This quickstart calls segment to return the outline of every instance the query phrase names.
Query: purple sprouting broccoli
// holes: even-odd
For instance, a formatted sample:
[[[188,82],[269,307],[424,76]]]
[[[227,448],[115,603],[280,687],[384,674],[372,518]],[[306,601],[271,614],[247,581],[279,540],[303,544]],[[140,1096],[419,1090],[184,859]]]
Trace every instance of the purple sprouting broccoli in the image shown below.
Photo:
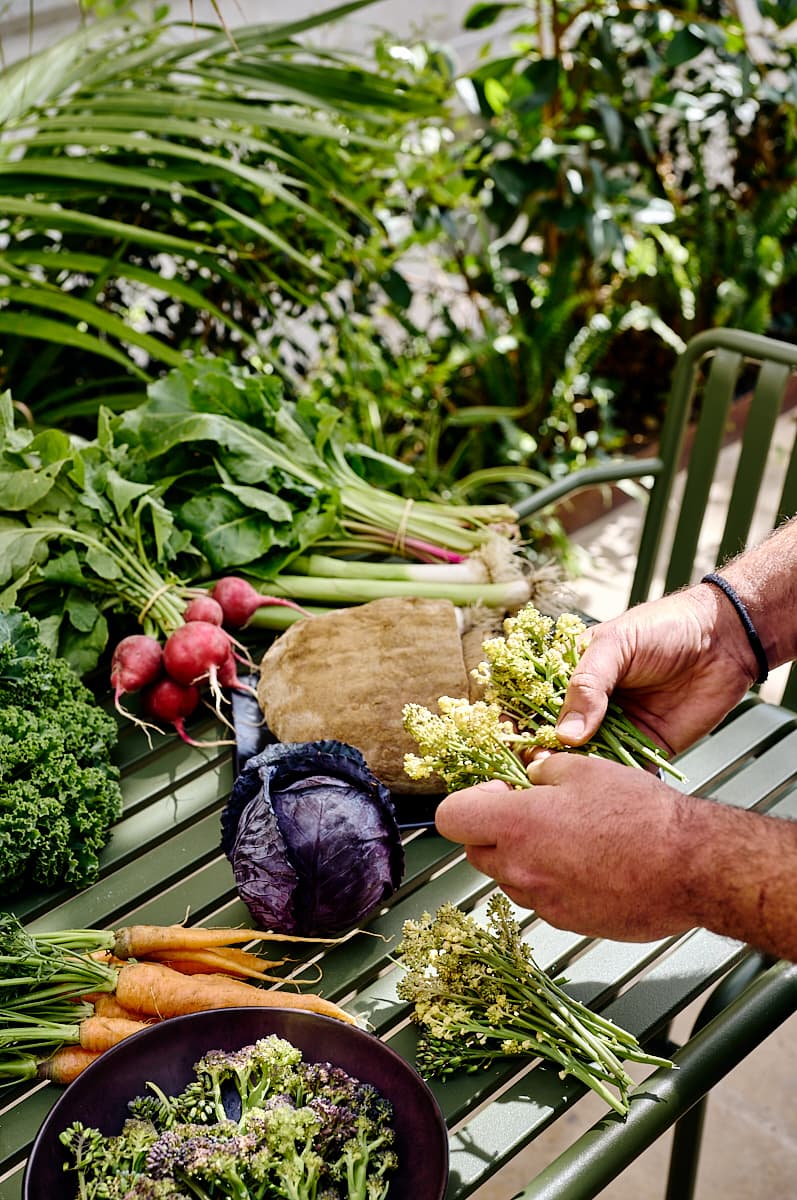
[[[108,1137],[78,1121],[74,1122],[60,1134],[60,1140],[70,1153],[73,1168],[80,1180],[84,1174],[93,1175],[100,1181],[106,1176],[118,1175],[122,1181],[133,1180],[145,1170],[147,1158],[151,1148],[158,1138],[158,1131],[150,1122],[137,1119],[128,1119],[119,1135]],[[96,1192],[80,1188],[80,1196],[90,1200]],[[112,1196],[110,1192],[97,1194]],[[124,1194],[124,1189],[118,1193],[120,1197]]]
[[[398,1165],[394,1148],[393,1107],[374,1086],[353,1077],[339,1067],[326,1062],[303,1065],[305,1085],[312,1098],[308,1103],[320,1117],[319,1141],[323,1142],[328,1182],[342,1184],[342,1194],[354,1200],[375,1200],[387,1194],[390,1176]]]
[[[235,1051],[210,1051],[195,1066],[195,1077],[178,1096],[169,1098],[151,1084],[153,1096],[136,1098],[129,1107],[134,1114],[116,1138],[105,1138],[97,1131],[74,1125],[61,1136],[71,1151],[81,1200],[217,1200],[261,1200],[275,1196],[306,1200],[383,1200],[396,1165],[392,1106],[371,1084],[362,1082],[332,1063],[306,1064],[292,1043],[273,1035]]]
[[[240,1049],[228,1052],[216,1050],[205,1055],[195,1066],[196,1075],[204,1090],[212,1095],[217,1114],[221,1118],[229,1112],[231,1087],[237,1096],[234,1106],[241,1115],[264,1106],[269,1097],[277,1095],[299,1096],[303,1084],[299,1069],[302,1059],[301,1052],[289,1042],[273,1034]]]
[[[127,1190],[119,1193],[121,1200],[192,1200],[191,1194],[185,1191],[172,1180],[155,1180],[148,1176],[141,1176],[137,1177]]]

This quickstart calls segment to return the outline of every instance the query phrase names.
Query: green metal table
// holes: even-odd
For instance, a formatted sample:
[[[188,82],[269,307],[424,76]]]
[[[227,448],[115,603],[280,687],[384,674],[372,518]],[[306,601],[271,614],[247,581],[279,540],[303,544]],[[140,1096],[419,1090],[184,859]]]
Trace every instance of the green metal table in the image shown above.
[[[673,1053],[679,1071],[656,1071],[639,1085],[626,1121],[609,1114],[523,1189],[523,1198],[592,1198],[668,1128],[681,1121],[668,1195],[685,1200],[691,1195],[701,1102],[711,1088],[797,1008],[797,964],[763,962],[746,946],[699,930],[651,944],[624,944],[584,938],[549,927],[531,913],[522,913],[524,930],[542,966],[567,975],[571,992],[631,1030],[645,1044]],[[219,848],[219,816],[234,779],[229,749],[195,749],[174,738],[158,738],[151,748],[131,725],[121,731],[118,753],[123,772],[124,812],[104,853],[101,880],[81,893],[52,893],[27,897],[14,908],[27,925],[36,930],[155,922],[239,925],[252,924],[248,913],[237,898],[229,865]],[[381,938],[358,934],[323,954],[321,992],[364,1019],[375,1032],[413,1062],[415,1041],[406,1006],[396,996],[397,969],[389,962],[404,922],[449,901],[482,913],[492,884],[469,866],[459,848],[427,829],[406,834],[406,874],[400,890],[366,926]],[[464,1200],[585,1094],[582,1086],[543,1064],[524,1065],[512,1060],[479,1074],[464,1074],[432,1085],[450,1128],[451,1169],[447,1200]],[[797,815],[797,714],[750,696],[722,726],[679,760],[691,791],[731,804],[771,811],[788,819]],[[59,1090],[51,1084],[0,1089],[0,1200],[19,1200],[25,1156]],[[701,1027],[677,1050],[667,1039],[674,1017],[704,996],[710,1004]],[[195,735],[212,736],[211,726]]]

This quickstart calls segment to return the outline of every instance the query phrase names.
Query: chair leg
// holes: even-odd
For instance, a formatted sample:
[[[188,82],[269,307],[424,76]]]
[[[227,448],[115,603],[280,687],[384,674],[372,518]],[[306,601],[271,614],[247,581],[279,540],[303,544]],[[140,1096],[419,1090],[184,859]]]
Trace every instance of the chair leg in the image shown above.
[[[665,1200],[693,1200],[695,1188],[708,1097],[704,1096],[675,1124],[674,1130]]]
[[[673,1126],[673,1138],[665,1200],[693,1200],[695,1189],[708,1097],[707,1093]],[[754,978],[770,965],[772,960],[761,954],[754,953],[737,966],[714,990],[697,1017],[692,1033],[697,1032],[732,1001]]]

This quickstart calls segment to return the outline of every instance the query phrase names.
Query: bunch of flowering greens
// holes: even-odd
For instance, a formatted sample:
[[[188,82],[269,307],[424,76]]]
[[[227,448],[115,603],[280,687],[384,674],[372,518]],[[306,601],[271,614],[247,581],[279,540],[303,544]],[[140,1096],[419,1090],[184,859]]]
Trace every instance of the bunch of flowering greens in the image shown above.
[[[280,1196],[295,1200],[384,1200],[396,1165],[392,1106],[372,1085],[362,1082],[333,1064],[303,1062],[301,1051],[284,1039],[271,1035],[233,1052],[212,1050],[195,1065],[195,1077],[177,1097],[168,1097],[151,1083],[151,1094],[137,1097],[129,1103],[130,1116],[119,1135],[110,1138],[76,1121],[60,1135],[71,1156],[70,1171],[76,1174],[78,1200],[263,1200]]]
[[[581,654],[580,638],[587,627],[577,615],[566,613],[553,620],[528,604],[503,622],[503,636],[486,639],[482,645],[485,658],[472,673],[485,699],[472,704],[445,697],[438,701],[441,718],[417,705],[404,706],[404,726],[418,743],[423,756],[407,755],[404,769],[411,778],[427,778],[437,773],[451,790],[496,777],[521,788],[530,786],[521,762],[495,771],[498,761],[520,757],[535,747],[577,753],[613,760],[639,769],[652,765],[683,781],[683,776],[660,748],[630,721],[618,704],[610,701],[603,723],[590,741],[576,749],[561,743],[554,730],[571,676]]]
[[[424,1075],[445,1077],[460,1069],[475,1071],[489,1065],[492,1060],[512,1056],[540,1057],[559,1065],[561,1078],[571,1074],[595,1092],[622,1116],[629,1111],[629,1089],[635,1085],[621,1060],[671,1067],[670,1061],[646,1053],[632,1035],[572,998],[536,964],[529,946],[523,942],[507,897],[496,893],[489,902],[487,927],[448,902],[440,907],[433,918],[426,912],[420,921],[406,921],[396,959],[405,972],[397,987],[399,997],[414,1004],[413,1021],[421,1028],[416,1061]]]
[[[410,778],[420,780],[439,773],[451,791],[482,780],[499,779],[518,788],[529,786],[528,776],[517,752],[530,739],[518,735],[510,721],[503,719],[499,706],[480,701],[470,704],[467,700],[444,696],[439,698],[437,715],[418,703],[406,704],[403,709],[403,725],[421,747],[422,755],[407,754],[404,760],[404,770]]]

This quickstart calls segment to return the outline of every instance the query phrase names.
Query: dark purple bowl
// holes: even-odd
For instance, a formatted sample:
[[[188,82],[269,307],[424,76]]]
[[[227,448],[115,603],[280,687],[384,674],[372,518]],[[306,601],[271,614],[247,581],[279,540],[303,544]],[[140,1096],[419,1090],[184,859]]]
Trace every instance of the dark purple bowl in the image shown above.
[[[236,1008],[212,1010],[170,1019],[136,1034],[105,1053],[64,1090],[45,1120],[33,1144],[23,1179],[23,1200],[76,1200],[76,1176],[64,1172],[65,1156],[58,1137],[61,1131],[77,1120],[111,1135],[119,1132],[126,1117],[128,1100],[145,1092],[148,1081],[156,1084],[167,1094],[178,1094],[193,1076],[193,1065],[210,1049],[234,1050],[273,1033],[295,1044],[308,1062],[331,1062],[362,1081],[373,1084],[393,1105],[399,1167],[390,1186],[390,1200],[442,1200],[447,1185],[449,1152],[447,1130],[437,1102],[424,1081],[410,1065],[377,1036],[335,1019],[299,1010]]]

